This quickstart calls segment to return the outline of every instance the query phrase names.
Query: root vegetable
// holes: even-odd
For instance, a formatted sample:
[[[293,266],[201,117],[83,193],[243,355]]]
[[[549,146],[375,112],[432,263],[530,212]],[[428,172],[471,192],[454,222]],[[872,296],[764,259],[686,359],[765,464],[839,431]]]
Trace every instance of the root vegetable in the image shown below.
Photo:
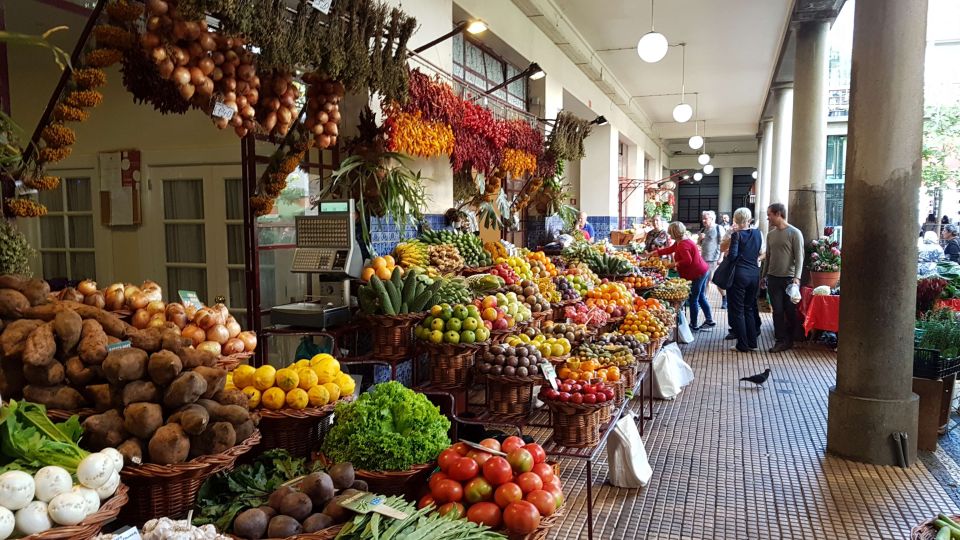
[[[125,431],[123,419],[117,410],[113,409],[101,414],[91,416],[84,420],[82,424],[84,431],[84,438],[88,446],[94,450],[98,450],[107,447],[115,447],[121,444],[128,436]]]
[[[52,520],[59,525],[69,526],[79,524],[86,516],[87,503],[83,495],[68,491],[53,498],[48,504],[48,512]]]
[[[53,526],[48,513],[47,503],[40,501],[34,501],[16,512],[16,529],[25,535],[31,535],[40,533],[51,529]]]
[[[49,301],[50,289],[49,285],[45,280],[34,278],[24,282],[16,289],[27,298],[31,306],[43,305]]]
[[[121,400],[124,406],[139,402],[159,403],[161,395],[159,389],[153,382],[147,381],[133,381],[124,386],[121,395]]]
[[[191,371],[198,374],[205,380],[206,386],[206,390],[201,397],[205,399],[209,399],[224,389],[227,373],[224,369],[204,366],[198,366]]]
[[[28,364],[23,364],[23,373],[26,380],[30,385],[47,386],[51,386],[61,384],[65,377],[65,372],[63,364],[53,361],[50,365],[41,367],[35,366]]]
[[[17,319],[22,317],[24,312],[31,307],[29,300],[19,291],[12,289],[0,289],[0,318],[11,319]]]
[[[230,390],[221,390],[214,395],[212,399],[222,405],[236,405],[248,410],[249,400],[248,396],[238,389],[234,389]]]
[[[26,339],[35,329],[44,324],[42,321],[31,319],[20,319],[13,322],[6,326],[0,336],[0,350],[4,358],[14,360],[20,359],[26,344]]]
[[[184,368],[188,369],[192,369],[199,366],[205,366],[212,367],[216,365],[218,355],[203,350],[190,348],[184,348],[179,355]]]
[[[62,301],[66,301],[83,302],[84,296],[75,289],[71,287],[67,287],[59,292],[58,298]]]
[[[186,433],[192,435],[198,435],[206,429],[210,419],[209,412],[202,406],[195,404],[184,406],[168,419],[168,423],[179,423]]]
[[[257,341],[257,337],[255,333],[251,331],[245,331],[240,333],[237,337],[244,343],[244,350],[247,352],[251,352],[256,349]]]
[[[54,356],[57,346],[54,338],[53,325],[51,322],[38,327],[31,332],[27,339],[22,356],[23,363],[38,367],[44,367],[49,365],[54,362]]]
[[[26,385],[23,390],[24,397],[26,400],[45,405],[49,409],[75,410],[81,408],[85,402],[82,396],[74,389],[63,385],[49,386]]]
[[[109,384],[101,384],[89,385],[85,387],[85,394],[95,410],[101,412],[106,411],[112,408],[116,405],[115,395]]]
[[[197,349],[208,353],[214,356],[219,356],[222,352],[222,348],[221,344],[215,341],[205,341],[198,345]]]
[[[61,467],[57,466],[46,466],[37,471],[34,476],[35,488],[35,499],[45,502],[48,502],[61,494],[70,492],[73,482],[70,473]]]
[[[142,349],[149,353],[155,352],[161,349],[162,339],[162,332],[160,328],[152,327],[128,332],[128,338],[131,342],[132,347]]]
[[[104,374],[108,381],[114,385],[119,385],[138,380],[143,378],[146,374],[148,357],[146,352],[140,349],[132,348],[128,348],[111,351],[104,360],[102,366]]]
[[[227,356],[244,352],[244,342],[235,337],[227,340],[227,342],[222,346],[221,353],[222,355]]]
[[[11,470],[0,475],[0,506],[14,511],[25,507],[34,499],[35,491],[35,483],[32,476],[22,471],[16,470]]]
[[[80,303],[72,302],[65,302],[63,306],[72,309],[78,313],[84,319],[94,319],[100,324],[106,334],[122,339],[126,337],[126,334],[131,327],[115,315],[104,310]]]
[[[228,422],[217,422],[210,425],[201,434],[191,437],[190,446],[190,456],[197,456],[222,453],[236,445],[236,433],[233,425]]]
[[[173,464],[185,462],[190,454],[190,440],[178,423],[164,425],[158,429],[148,443],[148,451],[151,462],[159,464]]]
[[[240,424],[234,424],[236,435],[236,440],[239,442],[245,441],[249,437],[251,436],[256,428],[256,423],[252,420],[248,420]]]
[[[123,457],[125,463],[140,465],[143,461],[143,444],[141,440],[137,438],[130,438],[125,441],[116,448]]]
[[[161,331],[161,345],[162,349],[178,354],[182,353],[184,349],[188,347],[192,344],[191,340],[183,336],[181,332],[170,328],[168,328]]]
[[[225,421],[236,425],[244,423],[250,419],[250,415],[249,411],[238,405],[222,405],[212,400],[206,399],[200,399],[197,404],[204,407],[208,412],[213,421]]]
[[[98,367],[94,366],[86,366],[78,356],[72,356],[64,364],[66,377],[70,384],[75,387],[80,387],[88,385],[102,374]]]
[[[222,324],[217,324],[208,329],[206,333],[206,341],[212,341],[222,345],[231,337],[228,328]]]
[[[183,368],[181,360],[177,355],[172,352],[165,350],[161,350],[151,355],[148,364],[148,372],[150,377],[153,382],[159,385],[164,386],[168,385],[179,376]]]
[[[81,332],[81,339],[79,345],[79,352],[80,358],[84,363],[92,365],[100,365],[107,356],[106,346],[108,341],[107,336],[99,322],[91,319],[83,320]]]
[[[169,408],[177,408],[197,401],[206,390],[206,382],[200,374],[191,371],[179,375],[170,385],[167,389],[164,396],[164,405]]]
[[[124,409],[124,427],[130,434],[143,439],[149,439],[164,423],[162,408],[157,403],[146,403],[140,402],[131,404]]]
[[[55,316],[53,323],[53,329],[60,343],[62,352],[69,355],[73,352],[80,340],[83,321],[79,314],[72,310],[68,309],[64,309]]]
[[[77,479],[81,485],[91,489],[96,489],[101,487],[109,481],[111,475],[116,472],[115,465],[112,459],[106,455],[98,452],[91,454],[82,460],[77,467]]]

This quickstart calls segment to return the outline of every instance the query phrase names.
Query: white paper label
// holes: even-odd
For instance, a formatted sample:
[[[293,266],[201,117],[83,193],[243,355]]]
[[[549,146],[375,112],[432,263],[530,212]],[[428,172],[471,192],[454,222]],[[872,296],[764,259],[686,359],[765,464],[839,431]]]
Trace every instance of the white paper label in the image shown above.
[[[229,120],[232,118],[235,112],[234,109],[230,108],[220,101],[216,101],[213,108],[212,115],[213,116]]]
[[[135,527],[126,527],[114,532],[113,535],[114,540],[140,540],[141,536],[138,529]]]
[[[329,14],[330,9],[332,4],[332,0],[311,0],[311,6],[325,14]]]
[[[131,341],[127,340],[125,341],[121,341],[116,343],[108,344],[106,348],[108,352],[121,349],[130,348],[131,346]]]
[[[197,309],[200,309],[204,307],[203,303],[199,299],[197,294],[195,291],[183,290],[178,290],[178,294],[181,298],[181,302],[186,306],[192,306]]]
[[[549,383],[554,390],[559,390],[559,385],[557,379],[557,375],[554,367],[551,363],[547,362],[540,363],[541,370]]]

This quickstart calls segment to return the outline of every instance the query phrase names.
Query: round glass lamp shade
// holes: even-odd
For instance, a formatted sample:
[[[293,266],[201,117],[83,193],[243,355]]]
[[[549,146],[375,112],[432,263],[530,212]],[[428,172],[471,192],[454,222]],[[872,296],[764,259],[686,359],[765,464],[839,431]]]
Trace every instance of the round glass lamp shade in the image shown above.
[[[669,44],[665,36],[657,32],[652,31],[642,36],[637,45],[637,53],[643,61],[650,63],[656,63],[663,59],[667,53]]]
[[[688,143],[689,147],[694,150],[699,149],[703,146],[704,142],[703,136],[695,135],[689,138]]]
[[[708,154],[704,153],[703,153],[699,155],[697,159],[699,164],[704,166],[710,163],[711,158]]]
[[[672,114],[675,121],[679,123],[684,123],[688,121],[692,118],[694,112],[692,106],[686,103],[681,103],[676,105],[674,109]]]
[[[693,177],[693,179],[697,182],[701,181],[703,177],[703,173],[699,172],[696,172]]]
[[[708,163],[707,165],[703,166],[703,173],[706,174],[710,174],[715,171],[714,170],[714,166],[713,165]]]

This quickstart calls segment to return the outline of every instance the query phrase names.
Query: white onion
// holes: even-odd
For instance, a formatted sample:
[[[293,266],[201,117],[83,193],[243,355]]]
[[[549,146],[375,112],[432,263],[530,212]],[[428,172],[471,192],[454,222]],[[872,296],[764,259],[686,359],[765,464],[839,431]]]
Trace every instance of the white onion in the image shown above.
[[[0,539],[6,540],[12,534],[16,524],[14,513],[4,507],[0,507]]]
[[[35,489],[35,483],[32,476],[22,471],[14,470],[3,473],[0,477],[0,506],[4,507],[11,510],[18,510],[25,507],[34,499]]]
[[[120,471],[124,464],[124,460],[122,454],[114,448],[108,447],[101,450],[100,453],[105,455],[111,459],[114,465],[115,470]]]
[[[120,483],[120,475],[115,469],[110,475],[105,483],[96,489],[95,490],[101,501],[110,498],[116,491]]]
[[[89,516],[99,510],[100,506],[100,500],[95,490],[78,485],[73,487],[72,492],[81,495],[86,503],[85,510],[86,515]]]

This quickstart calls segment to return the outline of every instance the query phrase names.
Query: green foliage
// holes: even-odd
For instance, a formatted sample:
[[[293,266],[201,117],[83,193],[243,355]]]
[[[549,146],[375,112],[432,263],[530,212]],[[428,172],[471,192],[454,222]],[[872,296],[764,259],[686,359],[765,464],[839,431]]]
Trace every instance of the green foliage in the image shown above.
[[[395,471],[406,470],[415,465],[432,461],[451,443],[447,434],[451,422],[422,394],[417,393],[394,381],[377,385],[354,401],[339,404],[336,409],[337,421],[325,438],[322,450],[328,458],[336,462],[350,461],[357,469]]]
[[[74,474],[78,465],[89,453],[77,445],[82,431],[78,417],[74,416],[64,422],[55,424],[47,416],[45,406],[28,402],[11,400],[8,405],[3,406],[0,410],[0,452],[6,460],[2,470],[18,469],[32,473],[46,466],[59,466]]]
[[[8,221],[0,218],[0,274],[13,274],[32,275],[28,259],[35,254],[24,235]]]
[[[924,124],[923,163],[922,178],[923,184],[929,193],[933,193],[937,190],[948,189],[960,187],[960,138],[960,104],[942,107],[928,107]]]
[[[954,358],[960,355],[960,321],[958,321],[957,315],[951,308],[933,310],[917,321],[917,327],[924,331],[918,347],[940,351],[943,356],[950,358]]]

